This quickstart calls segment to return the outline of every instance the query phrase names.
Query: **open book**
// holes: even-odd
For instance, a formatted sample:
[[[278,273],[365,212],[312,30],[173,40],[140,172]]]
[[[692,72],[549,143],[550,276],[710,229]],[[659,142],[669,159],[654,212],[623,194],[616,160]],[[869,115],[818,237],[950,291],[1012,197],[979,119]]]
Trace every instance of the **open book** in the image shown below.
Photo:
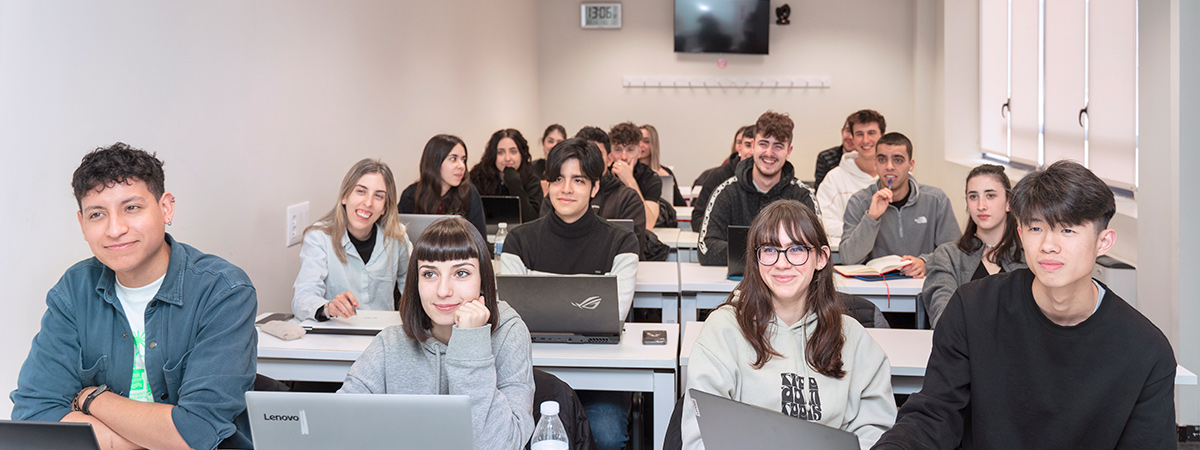
[[[911,260],[907,261],[903,261],[899,255],[889,255],[867,261],[866,264],[850,265],[835,265],[834,270],[845,277],[880,276],[891,274],[898,271],[902,267],[912,264]]]

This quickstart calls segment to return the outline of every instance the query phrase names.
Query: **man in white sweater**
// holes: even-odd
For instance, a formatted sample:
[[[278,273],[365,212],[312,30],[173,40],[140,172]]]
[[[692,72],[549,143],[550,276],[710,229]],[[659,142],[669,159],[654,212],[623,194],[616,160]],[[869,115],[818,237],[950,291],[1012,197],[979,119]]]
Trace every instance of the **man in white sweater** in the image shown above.
[[[884,117],[874,110],[867,109],[855,112],[846,119],[854,141],[854,151],[845,153],[842,157],[840,164],[828,173],[817,192],[816,200],[821,212],[822,222],[831,244],[835,248],[840,242],[842,233],[844,212],[849,198],[855,193],[877,181],[874,158],[876,141],[885,133],[886,123]]]

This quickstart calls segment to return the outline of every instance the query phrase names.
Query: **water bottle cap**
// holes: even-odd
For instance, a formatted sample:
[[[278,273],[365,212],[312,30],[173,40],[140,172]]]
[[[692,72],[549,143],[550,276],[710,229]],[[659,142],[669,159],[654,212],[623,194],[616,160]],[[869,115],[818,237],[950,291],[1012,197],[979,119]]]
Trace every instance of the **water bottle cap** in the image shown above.
[[[558,402],[554,401],[546,401],[541,404],[540,408],[540,412],[542,416],[551,415],[556,415],[560,413],[560,408]]]
[[[500,222],[497,227],[502,229],[507,228],[507,223],[505,222]]]

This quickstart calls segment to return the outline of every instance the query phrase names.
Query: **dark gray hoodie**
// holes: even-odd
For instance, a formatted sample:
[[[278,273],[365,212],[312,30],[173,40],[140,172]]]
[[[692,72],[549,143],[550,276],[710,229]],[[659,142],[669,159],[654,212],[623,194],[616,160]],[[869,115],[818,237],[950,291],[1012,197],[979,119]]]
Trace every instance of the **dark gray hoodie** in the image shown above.
[[[401,326],[387,327],[377,336],[351,367],[340,393],[417,394],[443,394],[466,395],[470,398],[474,445],[475,449],[522,449],[531,436],[535,425],[532,415],[534,387],[532,371],[531,341],[529,331],[515,310],[500,301],[498,327],[493,334],[487,326],[470,329],[454,328],[448,346],[432,337],[421,343],[406,336]]]

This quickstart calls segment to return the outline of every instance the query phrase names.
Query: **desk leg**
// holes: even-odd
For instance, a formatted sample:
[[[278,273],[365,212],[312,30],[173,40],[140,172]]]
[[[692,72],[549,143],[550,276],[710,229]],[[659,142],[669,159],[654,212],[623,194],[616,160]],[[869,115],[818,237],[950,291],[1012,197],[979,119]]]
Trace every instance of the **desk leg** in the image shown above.
[[[675,372],[658,371],[654,372],[654,410],[653,414],[654,440],[654,450],[662,450],[668,425],[674,408],[674,404],[677,400],[676,381]]]
[[[695,322],[697,319],[697,298],[695,294],[684,294],[680,299],[680,305],[679,318],[681,327],[680,334],[682,336],[684,332],[684,328],[688,322]]]
[[[675,294],[663,294],[662,299],[662,323],[678,323],[679,319],[679,310],[680,304],[678,296]]]

